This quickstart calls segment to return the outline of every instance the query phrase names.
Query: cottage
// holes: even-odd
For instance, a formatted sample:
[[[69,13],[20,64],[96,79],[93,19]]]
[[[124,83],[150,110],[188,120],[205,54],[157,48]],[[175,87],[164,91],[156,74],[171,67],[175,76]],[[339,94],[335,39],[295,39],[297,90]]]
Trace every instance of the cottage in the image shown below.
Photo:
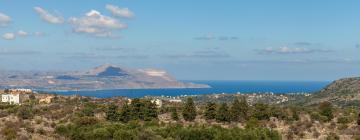
[[[21,102],[20,94],[2,94],[1,97],[1,102],[4,102],[12,104],[20,104]]]
[[[162,107],[162,100],[158,99],[155,99],[151,100],[151,102],[156,104],[158,108]]]

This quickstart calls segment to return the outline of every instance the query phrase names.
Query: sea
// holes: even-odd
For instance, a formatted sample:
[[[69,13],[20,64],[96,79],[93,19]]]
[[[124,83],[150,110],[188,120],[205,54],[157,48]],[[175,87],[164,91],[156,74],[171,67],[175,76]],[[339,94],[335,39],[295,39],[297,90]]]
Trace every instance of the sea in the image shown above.
[[[312,93],[320,90],[331,82],[325,81],[183,81],[188,82],[211,85],[211,88],[198,88],[176,89],[127,89],[105,90],[81,91],[55,91],[52,92],[61,95],[75,95],[88,96],[100,98],[107,98],[119,96],[127,97],[132,98],[140,98],[146,96],[184,96],[204,94],[231,94],[240,93],[244,94],[255,93],[272,93],[276,94],[299,93]]]

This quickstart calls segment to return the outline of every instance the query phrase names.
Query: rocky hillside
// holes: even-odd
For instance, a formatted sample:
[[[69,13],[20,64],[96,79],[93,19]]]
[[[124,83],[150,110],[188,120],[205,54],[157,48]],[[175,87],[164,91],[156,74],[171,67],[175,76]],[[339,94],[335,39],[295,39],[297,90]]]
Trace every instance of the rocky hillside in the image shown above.
[[[359,108],[360,106],[360,77],[355,77],[351,78],[345,78],[334,81],[322,90],[308,97],[301,101],[302,102],[306,105],[310,105],[319,103],[325,101],[329,101],[333,103],[333,104],[341,107],[346,106],[351,106]]]

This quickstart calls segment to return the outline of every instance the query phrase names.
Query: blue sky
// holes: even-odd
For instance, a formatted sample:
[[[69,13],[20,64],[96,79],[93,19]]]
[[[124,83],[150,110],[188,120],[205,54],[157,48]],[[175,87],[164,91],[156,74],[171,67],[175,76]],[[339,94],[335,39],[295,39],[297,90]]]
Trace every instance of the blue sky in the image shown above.
[[[101,0],[96,1],[80,0],[75,1],[69,0],[56,1],[40,0],[0,0],[0,66],[2,70],[85,70],[103,64],[113,64],[121,66],[137,68],[157,68],[166,70],[179,79],[189,80],[332,80],[343,77],[356,76],[360,75],[360,15],[359,1],[311,0],[292,1],[288,0],[222,0],[183,0],[179,1],[157,0],[153,1],[143,0]]]

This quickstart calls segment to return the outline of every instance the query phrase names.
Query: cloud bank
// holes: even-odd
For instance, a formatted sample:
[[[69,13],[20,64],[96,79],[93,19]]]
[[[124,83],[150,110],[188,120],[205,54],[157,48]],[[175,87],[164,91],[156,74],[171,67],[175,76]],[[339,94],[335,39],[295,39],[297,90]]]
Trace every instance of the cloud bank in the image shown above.
[[[78,33],[82,33],[96,36],[97,37],[112,37],[112,31],[115,30],[119,30],[127,28],[127,25],[121,22],[114,18],[103,15],[98,11],[94,10],[91,10],[82,17],[72,17],[69,19],[69,23],[73,25],[73,32]]]
[[[14,40],[16,37],[14,33],[6,33],[2,35],[2,38],[6,40]]]
[[[64,18],[62,16],[58,15],[54,15],[52,14],[40,7],[34,7],[35,12],[39,14],[40,18],[44,21],[52,24],[60,24],[64,23]]]
[[[264,49],[258,50],[254,50],[256,51],[260,54],[301,54],[318,53],[324,53],[333,52],[332,50],[328,49],[313,49],[302,47],[289,47],[285,46],[283,47],[275,48],[269,47]]]
[[[11,20],[11,18],[3,13],[0,12],[0,27],[3,26],[8,26],[6,25],[10,24]]]
[[[106,5],[106,9],[110,11],[114,16],[126,18],[133,18],[135,16],[134,13],[127,8],[121,8],[117,6],[108,4]]]

